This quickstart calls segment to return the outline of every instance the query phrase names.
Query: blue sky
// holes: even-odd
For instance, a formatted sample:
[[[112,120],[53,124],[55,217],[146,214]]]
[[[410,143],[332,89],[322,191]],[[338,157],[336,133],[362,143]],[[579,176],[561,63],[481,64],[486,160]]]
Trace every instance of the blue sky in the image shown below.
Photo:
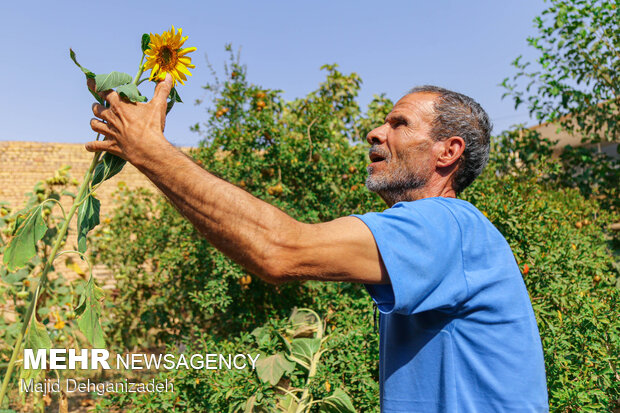
[[[191,103],[206,96],[202,87],[212,79],[204,56],[220,71],[228,57],[223,47],[227,42],[241,48],[241,61],[247,65],[249,82],[283,90],[285,99],[300,97],[315,89],[325,76],[319,69],[324,63],[337,63],[343,72],[357,72],[363,80],[360,101],[365,107],[374,94],[384,93],[395,101],[414,85],[435,84],[467,94],[480,102],[491,116],[496,134],[516,123],[534,124],[524,106],[515,111],[511,99],[500,99],[504,91],[498,84],[512,72],[511,61],[520,54],[534,59],[534,52],[526,45],[526,37],[535,33],[532,21],[547,5],[542,0],[498,1],[494,0],[450,1],[319,1],[242,1],[230,2],[113,1],[93,2],[64,1],[48,2],[10,2],[3,4],[0,28],[3,41],[0,69],[4,93],[0,103],[0,140],[23,140],[79,143],[93,139],[89,126],[92,99],[85,88],[83,77],[68,57],[69,46],[77,52],[79,62],[98,74],[118,70],[134,75],[139,59],[139,39],[143,32],[163,32],[173,24],[190,37],[186,45],[199,47],[192,55],[197,68],[179,92],[186,103],[176,106],[167,121],[166,136],[176,145],[197,145],[198,135],[189,131],[189,126],[206,119],[205,108]]]

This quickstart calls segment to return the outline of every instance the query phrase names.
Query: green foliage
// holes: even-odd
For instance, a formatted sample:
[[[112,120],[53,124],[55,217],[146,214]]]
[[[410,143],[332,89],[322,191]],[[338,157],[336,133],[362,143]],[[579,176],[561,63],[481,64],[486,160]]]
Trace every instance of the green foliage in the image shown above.
[[[37,320],[35,315],[35,317],[30,324],[26,333],[25,339],[24,348],[28,349],[32,349],[35,354],[40,349],[51,349],[52,344],[45,326]],[[20,378],[26,380],[26,382],[37,377],[41,369],[26,369],[22,367]]]
[[[133,102],[146,102],[147,98],[141,95],[136,85],[132,83],[128,83],[130,84],[125,84],[118,86],[116,90],[119,95]]]
[[[507,90],[504,96],[512,96],[516,107],[526,102],[531,114],[535,114],[539,121],[556,123],[564,130],[576,136],[581,136],[583,143],[618,142],[620,134],[620,125],[618,121],[620,84],[616,75],[620,67],[620,22],[617,0],[552,0],[550,7],[534,20],[538,35],[528,38],[528,43],[538,51],[540,56],[536,63],[522,61],[521,56],[512,63],[517,72],[512,79],[506,78],[501,85]],[[620,179],[620,161],[591,149],[566,147],[562,154],[562,163],[556,172],[558,180],[564,185],[576,187],[587,197],[594,196],[602,199],[603,206],[618,209],[620,205],[618,194],[618,183]]]
[[[167,105],[166,114],[170,112],[172,109],[175,103],[182,103],[182,101],[179,94],[175,87],[173,87],[170,92]]]
[[[150,41],[150,35],[146,33],[142,35],[141,42],[141,49],[143,53],[147,50],[151,48],[149,47]]]
[[[522,62],[520,56],[512,63],[517,72],[512,79],[506,78],[502,84],[507,90],[506,95],[512,96],[516,107],[526,102],[531,113],[536,115],[539,121],[559,122],[564,129],[582,135],[585,140],[593,142],[618,140],[620,129],[618,119],[620,84],[616,75],[620,69],[620,36],[618,2],[613,0],[552,0],[550,7],[534,20],[538,34],[527,39],[529,44],[539,52],[540,57],[534,65],[530,62]]]
[[[95,76],[96,92],[101,92],[113,89],[118,87],[122,85],[127,85],[133,80],[131,75],[124,73],[114,71],[108,74],[99,74]]]
[[[92,195],[88,195],[82,202],[78,210],[78,251],[81,253],[85,253],[87,248],[86,239],[87,234],[100,223],[99,217],[100,213],[100,201]]]
[[[25,266],[36,253],[36,245],[38,241],[42,239],[48,229],[42,215],[43,204],[40,204],[31,211],[23,221],[17,225],[17,229],[14,236],[4,252],[4,263],[10,271]],[[17,218],[21,221],[21,217]]]
[[[114,176],[121,171],[126,163],[127,162],[123,159],[108,152],[103,154],[100,162],[95,169],[92,180],[91,185],[96,185],[104,181],[109,179]]]
[[[558,168],[557,178],[560,183],[565,186],[578,188],[583,195],[587,197],[594,197],[598,198],[602,206],[616,211],[620,211],[620,196],[618,183],[620,182],[620,163],[618,159],[614,159],[603,153],[598,153],[593,150],[582,147],[573,147],[567,146],[562,152],[560,156],[560,168]]]
[[[95,285],[93,278],[91,277],[84,288],[81,304],[74,310],[78,317],[77,322],[80,329],[90,343],[96,348],[104,348],[105,344],[103,331],[100,323],[101,303],[105,295],[102,289]]]
[[[107,335],[120,351],[137,346],[156,348],[168,344],[169,351],[179,352],[179,345],[189,352],[254,353],[257,349],[266,357],[261,371],[176,371],[159,375],[175,379],[175,395],[118,395],[103,402],[102,411],[112,406],[133,411],[178,409],[185,411],[243,411],[251,399],[256,412],[291,406],[277,387],[304,389],[316,401],[312,411],[349,411],[339,400],[340,390],[347,394],[358,411],[378,411],[378,336],[373,327],[371,300],[361,285],[339,283],[297,282],[275,286],[262,283],[213,249],[167,201],[144,189],[132,191],[122,186],[117,193],[118,205],[110,224],[98,231],[94,249],[99,261],[111,267],[118,278]],[[617,237],[606,230],[616,217],[612,211],[603,209],[596,198],[585,199],[578,190],[565,186],[561,179],[562,162],[550,158],[551,143],[526,130],[516,130],[494,139],[491,162],[484,173],[463,195],[478,207],[506,237],[522,270],[535,310],[544,348],[552,411],[611,410],[619,397],[616,363],[618,357],[617,274],[609,249],[617,248]],[[283,102],[279,92],[248,83],[245,68],[233,57],[225,70],[225,78],[205,87],[214,94],[207,122],[192,127],[205,138],[191,155],[200,165],[304,222],[319,222],[350,214],[385,209],[385,205],[364,187],[367,147],[359,142],[372,127],[381,124],[392,103],[377,95],[364,115],[355,100],[361,80],[354,74],[341,74],[334,65],[325,66],[326,80],[304,98]],[[328,339],[318,345],[315,332],[293,338],[289,315],[294,307],[312,308],[324,322]],[[308,362],[322,350],[315,374],[308,383]]]

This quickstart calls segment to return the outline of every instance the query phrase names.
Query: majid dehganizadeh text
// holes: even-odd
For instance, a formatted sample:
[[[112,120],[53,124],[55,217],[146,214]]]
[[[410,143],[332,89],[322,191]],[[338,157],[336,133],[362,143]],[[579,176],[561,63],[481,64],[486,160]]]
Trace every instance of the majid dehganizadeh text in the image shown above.
[[[249,368],[254,369],[260,354],[226,354],[210,353],[182,354],[176,355],[171,353],[161,354],[127,353],[116,355],[113,359],[116,370],[157,370],[161,369],[170,370],[183,368],[197,370],[235,369],[239,370]],[[99,369],[110,370],[110,352],[105,349],[83,349],[78,352],[74,349],[36,349],[24,349],[23,365],[25,370],[53,369],[62,370],[95,370]],[[28,380],[21,378],[20,383],[20,390],[26,392],[32,392],[45,394],[63,391],[68,393],[77,392],[94,392],[100,395],[110,392],[165,392],[174,391],[173,383],[169,381],[155,382],[154,379],[146,383],[134,382],[125,379],[115,382],[91,382],[90,379],[80,382],[73,378],[65,378],[65,386],[61,386],[59,381],[47,379],[43,381],[36,382],[32,379]]]

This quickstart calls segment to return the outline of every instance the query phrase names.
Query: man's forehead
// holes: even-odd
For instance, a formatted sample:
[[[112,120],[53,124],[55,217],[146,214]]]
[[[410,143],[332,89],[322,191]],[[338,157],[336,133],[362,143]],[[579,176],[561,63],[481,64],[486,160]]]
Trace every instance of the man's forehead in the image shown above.
[[[391,113],[392,115],[420,117],[426,120],[431,120],[434,116],[434,102],[438,94],[426,92],[417,92],[415,93],[407,94],[398,101],[394,106]]]

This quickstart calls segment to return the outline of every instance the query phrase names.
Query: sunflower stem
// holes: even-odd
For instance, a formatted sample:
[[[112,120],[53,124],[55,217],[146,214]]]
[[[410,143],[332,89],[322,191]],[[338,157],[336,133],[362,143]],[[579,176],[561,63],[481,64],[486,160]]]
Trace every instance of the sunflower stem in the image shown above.
[[[133,80],[133,84],[134,84],[137,86],[139,84],[140,78],[143,73],[145,69],[143,64],[145,56],[145,55],[146,54],[142,53],[141,61],[140,62],[138,71]]]

